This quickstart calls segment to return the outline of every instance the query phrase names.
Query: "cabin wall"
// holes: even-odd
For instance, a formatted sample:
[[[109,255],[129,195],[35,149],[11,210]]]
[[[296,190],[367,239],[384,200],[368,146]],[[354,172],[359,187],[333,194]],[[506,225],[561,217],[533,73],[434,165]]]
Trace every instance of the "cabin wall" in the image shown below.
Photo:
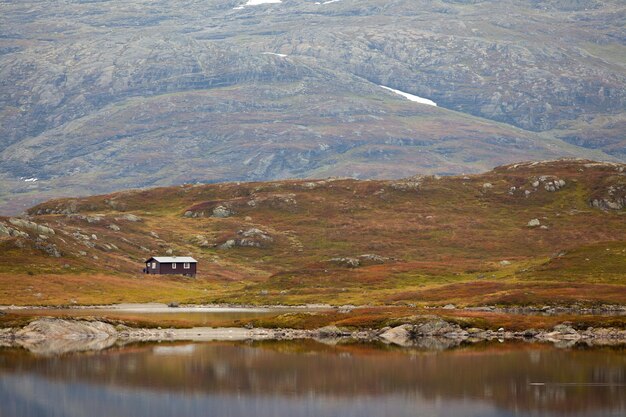
[[[184,262],[176,262],[176,268],[173,268],[173,263],[160,263],[155,261],[156,267],[152,269],[152,262],[146,264],[148,274],[167,274],[174,275],[172,274],[187,275],[196,275],[197,271],[197,263],[190,263],[190,269],[184,269]]]
[[[157,262],[155,262],[156,266],[156,268],[152,268],[152,262],[148,262],[150,263],[146,263],[147,273],[150,274],[159,274],[160,268],[160,264]]]
[[[162,263],[164,264],[157,263],[157,270],[156,274],[169,274],[192,275],[196,275],[196,264],[191,263],[189,269],[184,269],[183,267],[184,263],[176,263],[176,268],[174,269],[170,263]],[[151,270],[151,272],[155,270]]]

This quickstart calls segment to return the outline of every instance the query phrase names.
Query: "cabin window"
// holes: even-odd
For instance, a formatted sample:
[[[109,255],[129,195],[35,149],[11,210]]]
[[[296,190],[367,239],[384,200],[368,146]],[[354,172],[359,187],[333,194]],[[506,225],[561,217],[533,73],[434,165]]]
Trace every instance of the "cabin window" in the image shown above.
[[[172,269],[176,269],[176,263],[172,263]]]
[[[156,262],[152,262],[152,269],[156,269]]]
[[[190,263],[184,263],[183,266],[184,269],[190,269]]]

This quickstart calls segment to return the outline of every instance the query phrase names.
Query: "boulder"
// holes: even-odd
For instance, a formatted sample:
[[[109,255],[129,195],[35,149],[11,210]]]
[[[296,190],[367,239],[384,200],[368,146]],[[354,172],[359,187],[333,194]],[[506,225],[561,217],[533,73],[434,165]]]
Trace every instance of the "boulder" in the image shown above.
[[[408,324],[404,324],[390,329],[383,333],[379,337],[383,340],[395,344],[402,346],[407,346],[412,344],[414,337],[413,325]]]
[[[338,307],[337,312],[341,314],[347,314],[352,312],[356,307],[357,306],[351,305],[343,305]]]
[[[617,195],[609,189],[608,196],[603,198],[601,197],[592,199],[589,203],[592,207],[597,208],[604,210],[621,210],[626,208],[626,190],[622,191],[624,195]]]
[[[230,239],[227,240],[217,247],[221,249],[229,249],[235,247],[249,247],[264,248],[268,246],[273,242],[273,238],[268,233],[256,228],[252,228],[245,230],[238,230],[236,238]]]
[[[258,236],[269,237],[261,230],[257,228],[251,228],[244,231],[245,230],[240,230],[239,229],[238,234],[245,237],[254,237]]]
[[[391,188],[398,191],[408,191],[419,190],[422,184],[422,177],[415,177],[404,180],[398,181],[391,183]]]
[[[115,219],[118,220],[125,220],[131,222],[138,222],[142,221],[142,218],[133,214],[125,214],[122,216]]]
[[[578,334],[577,330],[576,330],[572,327],[570,325],[564,324],[558,324],[560,325],[556,325],[553,329],[554,332],[557,332],[561,334],[565,334],[569,335],[574,334]]]
[[[356,258],[347,257],[343,257],[339,258],[333,258],[328,261],[339,265],[342,266],[350,268],[356,268],[360,266],[361,264],[360,260]]]
[[[267,200],[267,202],[271,208],[275,209],[284,210],[292,212],[297,208],[297,203],[295,194],[276,194]]]
[[[539,219],[534,218],[536,219],[532,219],[527,223],[527,227],[537,227],[541,225]]]
[[[57,246],[54,244],[48,244],[37,242],[36,242],[34,246],[37,249],[41,250],[46,253],[50,256],[58,258],[62,256],[61,252],[59,251]]]
[[[92,238],[90,236],[86,235],[83,234],[78,231],[75,231],[72,235],[74,238],[78,240],[88,241]]]
[[[230,240],[226,240],[226,241],[217,247],[220,249],[230,249],[236,246],[236,241],[233,239],[228,239]]]
[[[534,338],[539,332],[538,330],[534,329],[531,328],[526,330],[522,333],[524,338]]]
[[[16,332],[16,338],[23,339],[76,339],[107,338],[116,336],[117,332],[113,326],[107,323],[98,321],[76,320],[67,320],[55,318],[41,318],[33,321],[23,328]]]
[[[349,336],[350,333],[342,330],[336,326],[330,325],[318,329],[317,332],[318,337],[323,338],[336,338],[340,337]]]
[[[273,240],[272,238],[268,233],[261,230],[257,228],[251,228],[247,230],[244,230],[246,231],[241,230],[237,233],[244,238],[250,238],[257,239],[270,242]]]
[[[420,336],[442,336],[447,334],[458,333],[461,331],[460,327],[456,325],[451,324],[440,318],[434,317],[423,323],[417,325],[415,329],[415,333]]]
[[[46,226],[41,225],[37,225],[37,231],[39,234],[50,235],[55,235],[55,231],[53,229]]]
[[[391,259],[390,258],[381,256],[376,254],[362,254],[364,255],[359,255],[359,260],[367,264],[383,264],[387,261]]]
[[[230,217],[233,213],[231,210],[226,207],[222,205],[218,205],[220,206],[215,207],[212,212],[212,217],[221,218],[225,218]]]

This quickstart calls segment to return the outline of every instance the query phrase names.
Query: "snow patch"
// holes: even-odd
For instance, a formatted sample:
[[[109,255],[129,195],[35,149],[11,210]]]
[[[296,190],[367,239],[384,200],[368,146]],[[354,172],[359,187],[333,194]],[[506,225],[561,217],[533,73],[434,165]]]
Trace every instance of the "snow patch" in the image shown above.
[[[38,178],[33,177],[31,178],[24,179],[24,182],[34,182],[38,181]]]
[[[240,10],[243,9],[247,6],[255,6],[265,4],[277,4],[282,2],[282,0],[249,0],[243,5],[237,6],[232,9],[236,10]]]
[[[325,5],[338,2],[342,0],[327,0],[329,1],[321,2],[317,2],[314,4],[319,5]]]
[[[266,55],[271,55],[281,57],[287,57],[287,55],[285,54],[270,52],[264,52],[261,54]]]
[[[411,101],[419,103],[433,106],[437,106],[437,105],[434,101],[407,93],[402,91],[391,88],[386,86],[380,85],[382,88],[395,93],[404,97]]]
[[[248,0],[246,4],[244,5],[249,6],[253,6],[263,4],[282,3],[282,0]]]

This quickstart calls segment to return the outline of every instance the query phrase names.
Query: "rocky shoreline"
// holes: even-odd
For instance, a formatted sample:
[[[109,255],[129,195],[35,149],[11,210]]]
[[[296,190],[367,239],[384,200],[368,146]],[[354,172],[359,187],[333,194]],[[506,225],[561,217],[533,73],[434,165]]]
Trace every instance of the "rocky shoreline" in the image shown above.
[[[475,343],[494,340],[503,341],[520,340],[518,341],[552,343],[558,347],[568,347],[578,344],[593,346],[619,345],[626,344],[626,330],[611,328],[590,328],[580,331],[566,324],[560,324],[549,330],[508,331],[502,328],[495,331],[475,328],[466,329],[437,317],[430,317],[417,324],[404,324],[394,327],[353,331],[330,326],[312,330],[252,328],[216,328],[200,327],[183,329],[175,328],[134,328],[123,325],[115,325],[101,321],[73,319],[39,318],[22,328],[12,328],[0,329],[0,347],[18,346],[38,354],[57,354],[78,351],[101,350],[112,346],[138,342],[184,341],[224,341],[313,339],[327,343],[335,343],[349,340],[361,342],[380,342],[397,346],[430,349],[447,349],[466,343]]]

